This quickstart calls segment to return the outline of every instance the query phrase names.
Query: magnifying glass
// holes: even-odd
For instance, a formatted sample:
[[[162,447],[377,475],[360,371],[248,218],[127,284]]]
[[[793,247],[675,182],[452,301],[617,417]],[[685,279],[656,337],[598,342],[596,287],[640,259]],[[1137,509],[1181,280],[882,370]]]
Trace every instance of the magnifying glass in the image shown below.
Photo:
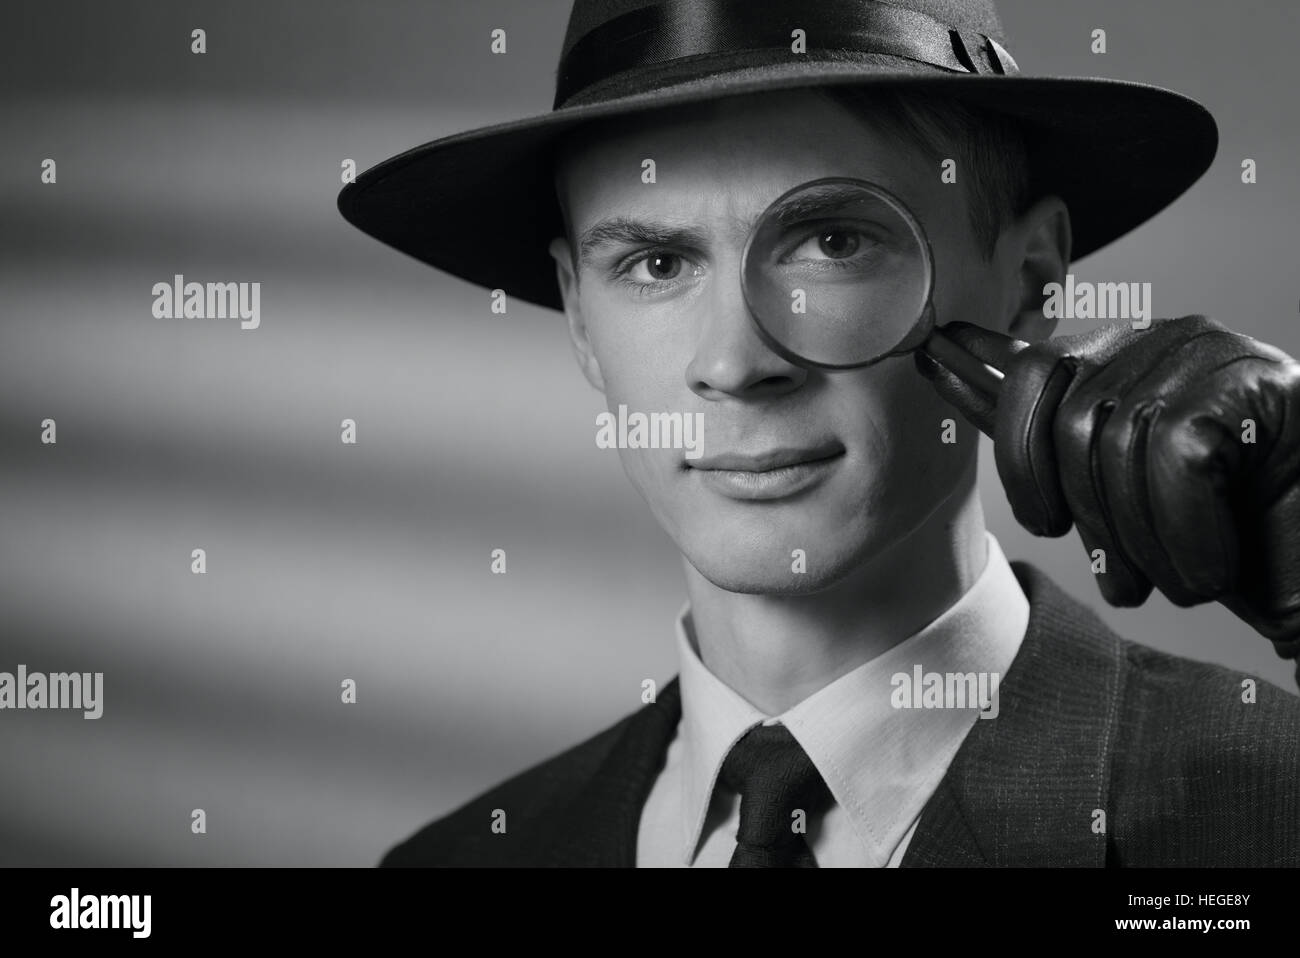
[[[834,370],[858,368],[918,349],[970,384],[996,400],[1003,374],[970,354],[935,325],[933,302],[934,258],[923,229],[905,204],[885,188],[865,180],[835,177],[815,180],[794,188],[775,200],[757,221],[744,250],[741,269],[743,292],[756,328],[769,347],[795,364]]]

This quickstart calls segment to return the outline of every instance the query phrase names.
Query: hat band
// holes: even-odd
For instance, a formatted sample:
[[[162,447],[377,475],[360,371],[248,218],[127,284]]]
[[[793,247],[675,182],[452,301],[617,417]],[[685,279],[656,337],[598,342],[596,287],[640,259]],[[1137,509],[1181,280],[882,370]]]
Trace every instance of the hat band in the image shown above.
[[[554,109],[593,84],[622,72],[661,65],[682,58],[784,48],[797,58],[820,52],[883,54],[922,62],[945,70],[977,74],[1009,74],[1019,72],[1015,61],[997,41],[982,33],[958,30],[926,14],[876,0],[759,0],[670,0],[624,13],[586,33],[560,61]],[[800,30],[807,50],[795,50]]]

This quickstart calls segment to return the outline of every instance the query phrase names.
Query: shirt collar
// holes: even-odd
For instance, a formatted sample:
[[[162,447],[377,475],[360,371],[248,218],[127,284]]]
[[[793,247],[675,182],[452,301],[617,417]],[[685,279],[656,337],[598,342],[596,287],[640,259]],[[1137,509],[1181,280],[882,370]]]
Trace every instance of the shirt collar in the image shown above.
[[[679,611],[676,630],[682,709],[682,863],[693,861],[720,767],[731,748],[754,724],[782,722],[788,728],[818,769],[874,864],[885,865],[943,776],[979,712],[972,708],[898,708],[903,684],[908,692],[928,673],[995,673],[1000,682],[1018,651],[1028,621],[1029,605],[995,537],[986,531],[988,560],[974,584],[957,602],[926,627],[809,696],[779,716],[767,716],[715,676],[701,661],[693,645],[689,602]]]

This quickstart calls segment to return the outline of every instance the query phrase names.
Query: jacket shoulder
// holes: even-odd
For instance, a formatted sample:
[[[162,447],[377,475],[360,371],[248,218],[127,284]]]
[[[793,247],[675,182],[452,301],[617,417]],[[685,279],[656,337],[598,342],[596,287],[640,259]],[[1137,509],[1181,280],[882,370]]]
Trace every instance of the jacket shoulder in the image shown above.
[[[1300,866],[1300,697],[1247,673],[1156,650],[1115,634],[1094,611],[1065,592],[1036,567],[1024,562],[1012,564],[1031,604],[1030,628],[1000,690],[1004,713],[996,722],[978,723],[953,764],[962,774],[952,781],[961,800],[986,818],[976,829],[979,847],[1000,849],[1002,861],[1133,866]],[[931,858],[943,858],[937,839],[930,841]],[[952,814],[941,822],[951,832]]]
[[[1247,673],[1172,655],[1121,638],[1124,677],[1117,721],[1117,747],[1112,765],[1113,832],[1119,864],[1300,865],[1300,697]]]
[[[636,713],[631,713],[593,736],[514,775],[425,826],[389,850],[382,859],[379,867],[456,866],[503,866],[530,862],[539,851],[528,837],[547,833],[547,822],[556,818],[572,803],[622,737]],[[493,831],[494,818],[499,820],[504,812],[505,831]]]

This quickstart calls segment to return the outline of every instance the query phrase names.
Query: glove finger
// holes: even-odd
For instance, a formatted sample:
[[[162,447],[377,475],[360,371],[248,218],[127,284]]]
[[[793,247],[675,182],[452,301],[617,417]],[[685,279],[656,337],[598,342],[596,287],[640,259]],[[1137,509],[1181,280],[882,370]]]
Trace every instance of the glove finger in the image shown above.
[[[1113,606],[1140,606],[1152,592],[1152,585],[1139,570],[1132,567],[1125,559],[1107,530],[1098,528],[1087,522],[1081,524],[1076,522],[1076,527],[1092,567],[1100,592],[1107,603]]]
[[[1240,462],[1240,442],[1206,406],[1203,396],[1189,396],[1165,408],[1153,427],[1147,450],[1150,485],[1162,492],[1151,500],[1152,520],[1157,535],[1164,544],[1171,563],[1189,589],[1208,598],[1217,598],[1234,589],[1237,580],[1239,547],[1235,519],[1231,505],[1229,483]]]
[[[1106,601],[1113,606],[1136,606],[1145,601],[1152,589],[1152,583],[1124,551],[1116,534],[1102,474],[1099,437],[1113,412],[1115,401],[1108,398],[1095,404],[1090,401],[1091,391],[1086,391],[1065,404],[1057,419],[1055,438],[1063,492],[1080,534],[1095,565],[1098,558],[1095,551],[1101,549],[1105,572],[1098,574],[1098,585]]]
[[[1148,464],[1153,423],[1159,421],[1162,406],[1159,399],[1143,402],[1125,401],[1115,408],[1098,438],[1098,465],[1105,494],[1107,521],[1128,564],[1140,570],[1148,580],[1177,605],[1188,606],[1209,600],[1213,595],[1197,592],[1188,587],[1167,553],[1154,521],[1153,500],[1158,496],[1168,509],[1187,513],[1199,503],[1199,497],[1183,499],[1181,486],[1159,484],[1152,481]],[[1184,520],[1195,521],[1194,515],[1185,515]]]
[[[1014,515],[1019,523],[1034,535],[1057,537],[1069,532],[1073,519],[1062,489],[1055,449],[1054,423],[1060,403],[1073,382],[1078,363],[1072,356],[1060,355],[1048,342],[1032,345],[1018,353],[1006,369],[1001,392],[998,398],[994,435],[994,457],[998,473]]]
[[[982,362],[999,370],[1005,370],[1013,357],[1031,344],[1026,342],[982,326],[961,321],[953,321],[942,326],[942,331]]]

